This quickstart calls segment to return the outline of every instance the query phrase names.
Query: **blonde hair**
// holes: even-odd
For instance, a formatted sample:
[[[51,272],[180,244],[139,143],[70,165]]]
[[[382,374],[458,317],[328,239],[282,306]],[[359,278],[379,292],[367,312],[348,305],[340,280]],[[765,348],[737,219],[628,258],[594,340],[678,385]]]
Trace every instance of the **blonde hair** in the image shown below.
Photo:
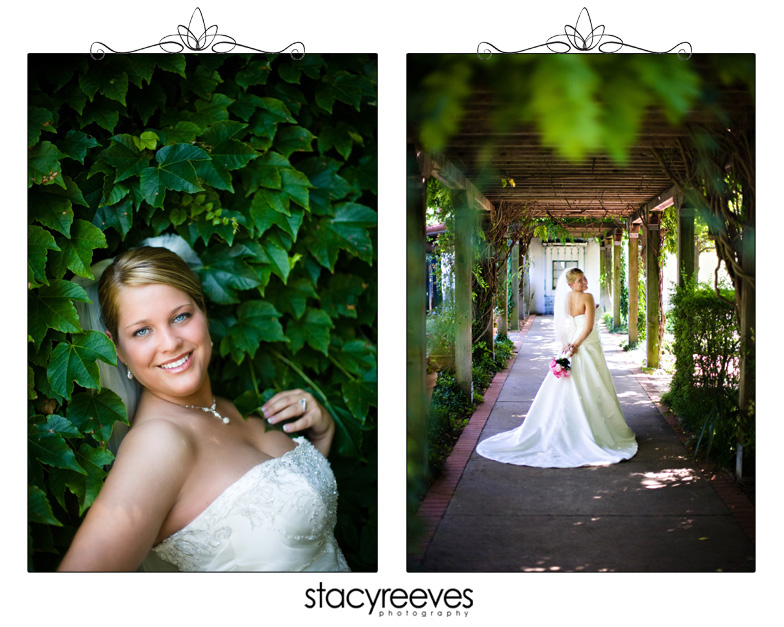
[[[577,268],[570,268],[566,273],[566,277],[567,283],[571,285],[577,279],[579,275],[584,275],[584,273],[581,269]]]
[[[161,284],[170,286],[182,291],[192,298],[200,309],[204,310],[204,301],[202,289],[196,276],[180,256],[166,248],[144,246],[127,251],[116,257],[103,273],[98,284],[98,297],[104,325],[113,337],[117,337],[117,327],[119,316],[118,296],[121,288],[153,284]]]

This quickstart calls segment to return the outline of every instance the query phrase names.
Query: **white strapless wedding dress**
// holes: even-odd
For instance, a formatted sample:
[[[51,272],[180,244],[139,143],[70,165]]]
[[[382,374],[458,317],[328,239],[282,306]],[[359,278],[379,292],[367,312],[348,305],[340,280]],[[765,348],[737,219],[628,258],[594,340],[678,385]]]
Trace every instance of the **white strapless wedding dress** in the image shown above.
[[[495,435],[479,443],[477,453],[492,460],[517,465],[564,468],[615,463],[633,457],[638,450],[634,432],[626,424],[604,356],[598,332],[595,326],[572,358],[570,376],[559,378],[548,372],[522,424],[516,429]],[[585,314],[567,319],[573,339],[585,328]]]
[[[301,437],[295,439],[297,447],[281,456],[264,462],[252,468],[217,497],[209,506],[184,528],[171,535],[153,548],[153,554],[183,571],[349,571],[348,565],[334,537],[338,496],[336,482],[328,461],[309,441]],[[144,568],[151,568],[147,559]]]

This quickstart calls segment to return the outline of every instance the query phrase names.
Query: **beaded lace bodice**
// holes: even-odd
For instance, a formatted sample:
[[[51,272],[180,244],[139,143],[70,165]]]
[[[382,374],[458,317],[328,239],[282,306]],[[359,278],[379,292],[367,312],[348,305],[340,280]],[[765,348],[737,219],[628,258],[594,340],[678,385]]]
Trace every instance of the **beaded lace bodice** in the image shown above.
[[[281,456],[264,462],[252,468],[224,491],[188,525],[170,536],[152,549],[157,555],[183,571],[300,571],[307,570],[330,571],[348,570],[346,562],[334,538],[337,504],[337,488],[335,479],[328,462],[314,446],[304,438],[296,438],[297,447]]]

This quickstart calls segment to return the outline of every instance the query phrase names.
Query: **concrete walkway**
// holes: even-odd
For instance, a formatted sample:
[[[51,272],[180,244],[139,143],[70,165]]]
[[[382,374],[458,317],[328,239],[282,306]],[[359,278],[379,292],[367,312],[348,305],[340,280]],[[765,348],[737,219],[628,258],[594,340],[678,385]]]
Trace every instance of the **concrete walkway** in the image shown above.
[[[523,330],[510,336],[519,345],[519,352],[511,368],[498,375],[448,461],[443,477],[433,486],[417,514],[425,528],[419,553],[409,557],[409,570],[459,572],[701,572],[754,571],[754,509],[729,478],[707,474],[694,463],[682,443],[683,435],[671,426],[656,401],[661,387],[631,364],[619,345],[623,337],[602,332],[602,342],[627,423],[636,432],[640,450],[633,459],[611,466],[564,469],[544,469],[509,465],[487,460],[473,452],[477,441],[520,425],[546,373],[552,354],[552,317],[530,317]]]

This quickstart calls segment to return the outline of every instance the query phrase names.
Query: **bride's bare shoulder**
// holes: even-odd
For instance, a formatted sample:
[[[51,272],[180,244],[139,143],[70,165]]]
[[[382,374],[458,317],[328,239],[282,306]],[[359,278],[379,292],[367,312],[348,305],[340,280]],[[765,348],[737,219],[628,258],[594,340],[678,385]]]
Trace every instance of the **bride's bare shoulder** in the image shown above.
[[[118,452],[118,457],[127,460],[149,459],[150,455],[162,455],[182,463],[193,456],[195,449],[193,441],[188,431],[173,421],[162,418],[152,418],[136,422],[126,435]]]

